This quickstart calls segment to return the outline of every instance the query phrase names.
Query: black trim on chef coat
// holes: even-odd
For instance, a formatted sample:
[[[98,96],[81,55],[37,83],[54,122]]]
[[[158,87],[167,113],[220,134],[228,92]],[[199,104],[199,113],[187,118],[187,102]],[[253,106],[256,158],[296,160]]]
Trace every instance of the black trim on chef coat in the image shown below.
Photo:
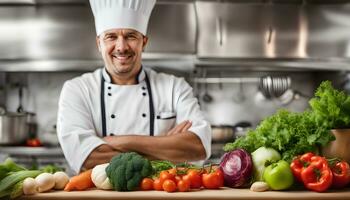
[[[152,92],[150,82],[148,76],[146,72],[144,72],[145,74],[145,79],[149,96],[149,101],[150,119],[150,136],[154,136],[154,115],[155,117],[154,108],[152,94]],[[107,130],[106,127],[106,121],[105,104],[105,100],[104,96],[105,92],[104,86],[105,84],[105,80],[103,76],[103,70],[105,69],[102,69],[101,72],[101,96],[100,94],[101,102],[101,107],[102,125],[102,133],[104,138],[106,135]],[[138,77],[140,74],[142,70],[142,67],[140,71],[136,77]],[[136,78],[137,82],[138,84],[138,78]]]

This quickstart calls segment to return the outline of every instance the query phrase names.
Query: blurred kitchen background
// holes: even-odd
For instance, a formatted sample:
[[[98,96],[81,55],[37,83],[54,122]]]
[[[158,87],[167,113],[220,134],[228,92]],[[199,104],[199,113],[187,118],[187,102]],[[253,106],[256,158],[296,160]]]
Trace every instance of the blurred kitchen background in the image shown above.
[[[294,111],[302,111],[308,108],[308,101],[321,81],[330,79],[336,88],[350,92],[350,1],[340,0],[165,0],[158,0],[151,17],[148,30],[150,42],[143,56],[145,66],[153,68],[157,71],[169,73],[186,78],[193,87],[202,109],[213,127],[212,160],[217,160],[222,154],[222,146],[227,142],[232,142],[236,137],[244,135],[249,128],[255,128],[261,120],[282,108]],[[96,48],[93,17],[87,0],[0,0],[0,161],[10,156],[20,163],[30,166],[39,166],[53,163],[68,168],[58,143],[56,133],[57,102],[64,81],[101,67],[103,63]],[[36,143],[26,144],[26,139],[38,137],[43,145],[35,148]],[[10,114],[17,121],[8,121]]]

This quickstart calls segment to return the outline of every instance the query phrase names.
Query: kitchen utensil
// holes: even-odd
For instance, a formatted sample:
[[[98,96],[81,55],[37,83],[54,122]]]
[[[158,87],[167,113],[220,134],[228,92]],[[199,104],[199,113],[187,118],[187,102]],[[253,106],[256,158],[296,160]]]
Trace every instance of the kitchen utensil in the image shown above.
[[[241,121],[232,126],[233,125],[212,125],[212,142],[215,143],[223,143],[227,142],[232,141],[237,137],[244,136],[249,128],[251,128],[252,124],[249,122],[245,121]]]
[[[7,113],[3,115],[0,115],[0,145],[15,145],[24,143],[26,140],[28,135],[27,132],[27,115],[24,113]]]
[[[239,86],[238,91],[234,98],[234,101],[237,103],[242,103],[245,99],[245,97],[243,87],[243,82],[241,78],[239,80]]]
[[[208,103],[212,102],[213,98],[212,97],[208,92],[207,87],[207,83],[205,83],[205,91],[202,97],[203,101],[207,103]]]
[[[270,99],[278,98],[279,97],[283,95],[291,86],[291,78],[287,76],[275,77],[267,76],[265,76],[260,78],[259,87],[259,89],[265,97],[265,98]]]
[[[217,125],[219,126],[213,125],[212,128],[212,142],[214,143],[225,142],[233,139],[234,137],[234,131],[232,126],[226,125]]]
[[[322,155],[328,158],[341,158],[350,163],[350,152],[348,148],[350,147],[350,129],[334,129],[329,133],[334,135],[336,139],[324,147],[321,148]]]
[[[202,97],[202,100],[207,103],[208,103],[212,102],[213,98],[212,97],[208,92],[207,83],[208,85],[207,81],[204,86],[205,86],[204,90],[205,89],[204,93]],[[206,78],[207,73],[205,69],[204,72],[204,78]]]
[[[18,91],[19,89],[19,104],[17,110],[18,113],[22,113],[23,111],[22,101],[23,93],[23,86],[19,84],[18,88],[19,87]]]

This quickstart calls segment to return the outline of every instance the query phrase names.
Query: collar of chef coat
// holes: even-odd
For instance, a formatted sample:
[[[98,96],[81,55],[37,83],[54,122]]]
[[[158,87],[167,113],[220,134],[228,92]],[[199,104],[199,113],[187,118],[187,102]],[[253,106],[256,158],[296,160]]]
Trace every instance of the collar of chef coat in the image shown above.
[[[145,72],[143,68],[143,66],[141,66],[141,69],[137,75],[136,80],[137,80],[137,84],[141,82],[145,79]],[[110,83],[111,83],[111,78],[106,69],[106,67],[104,67],[103,72],[103,74],[102,72],[105,82]]]

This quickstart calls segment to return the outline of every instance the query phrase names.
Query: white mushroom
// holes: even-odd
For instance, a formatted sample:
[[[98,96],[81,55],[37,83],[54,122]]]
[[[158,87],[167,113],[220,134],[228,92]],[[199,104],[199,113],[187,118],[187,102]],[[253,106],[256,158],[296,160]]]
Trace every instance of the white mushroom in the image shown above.
[[[51,189],[55,186],[55,180],[53,175],[49,173],[43,173],[39,175],[35,178],[35,180],[38,186],[38,190],[39,192],[43,192],[47,191]]]
[[[29,195],[36,194],[38,191],[38,186],[34,178],[28,177],[30,178],[26,178],[23,183],[23,192],[25,195]]]
[[[53,174],[55,182],[55,184],[54,189],[59,190],[65,189],[64,188],[69,181],[69,177],[68,176],[65,172],[60,171],[58,172],[57,172]]]

